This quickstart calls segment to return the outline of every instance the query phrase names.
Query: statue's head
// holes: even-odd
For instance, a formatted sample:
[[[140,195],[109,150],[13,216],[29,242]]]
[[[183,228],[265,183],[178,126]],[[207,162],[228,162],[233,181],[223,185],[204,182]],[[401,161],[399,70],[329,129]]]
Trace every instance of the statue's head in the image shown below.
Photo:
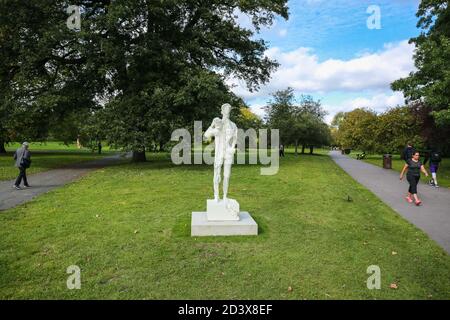
[[[225,118],[229,118],[230,112],[231,112],[231,108],[232,108],[230,104],[226,103],[227,104],[223,104],[221,108],[221,112],[222,114]]]

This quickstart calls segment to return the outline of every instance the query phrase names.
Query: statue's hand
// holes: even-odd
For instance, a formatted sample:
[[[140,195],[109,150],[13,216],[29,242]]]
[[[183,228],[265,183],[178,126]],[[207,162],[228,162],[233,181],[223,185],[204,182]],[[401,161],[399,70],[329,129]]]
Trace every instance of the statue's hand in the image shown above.
[[[233,155],[235,154],[236,148],[234,147],[228,147],[227,150],[227,154],[229,155]]]

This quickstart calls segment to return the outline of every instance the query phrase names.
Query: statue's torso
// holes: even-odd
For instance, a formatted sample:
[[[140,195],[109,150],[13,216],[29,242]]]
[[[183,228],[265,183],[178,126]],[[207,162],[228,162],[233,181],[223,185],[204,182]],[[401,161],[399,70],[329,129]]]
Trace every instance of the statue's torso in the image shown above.
[[[221,130],[219,130],[218,134],[215,138],[215,158],[223,159],[227,157],[227,149],[234,149],[235,146],[232,145],[233,139],[237,132],[237,128],[235,124],[230,120],[222,121],[222,126]],[[235,152],[232,153],[228,156],[233,156]]]

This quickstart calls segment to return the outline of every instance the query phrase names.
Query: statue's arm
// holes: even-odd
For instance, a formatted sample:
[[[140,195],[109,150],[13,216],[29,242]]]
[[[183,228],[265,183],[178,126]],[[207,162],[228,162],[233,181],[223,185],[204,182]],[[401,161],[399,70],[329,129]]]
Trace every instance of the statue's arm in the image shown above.
[[[236,149],[237,139],[238,131],[236,126],[234,125],[233,129],[233,133],[231,141],[231,144],[227,147],[234,153]]]
[[[211,124],[211,125],[206,131],[204,134],[204,138],[208,140],[212,137],[216,135],[217,135],[217,128],[216,130],[213,124]]]
[[[237,143],[238,133],[238,131],[237,126],[234,126],[233,139],[233,147],[234,149]]]

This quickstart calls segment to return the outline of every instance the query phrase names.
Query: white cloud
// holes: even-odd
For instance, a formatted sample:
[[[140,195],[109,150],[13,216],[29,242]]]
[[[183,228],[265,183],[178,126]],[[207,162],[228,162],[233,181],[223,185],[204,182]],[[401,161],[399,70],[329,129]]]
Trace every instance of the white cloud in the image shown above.
[[[251,104],[250,107],[251,111],[262,118],[264,118],[265,114],[264,107],[266,105],[262,104]]]
[[[260,97],[265,97],[278,90],[287,88],[289,86],[299,92],[316,93],[325,93],[334,91],[349,92],[356,92],[366,90],[386,90],[394,80],[407,76],[414,68],[413,57],[414,47],[406,41],[393,44],[386,44],[381,52],[373,53],[366,53],[349,60],[329,59],[321,63],[311,48],[302,48],[283,53],[277,46],[266,51],[266,55],[277,60],[280,64],[279,68],[272,76],[270,83],[262,87],[260,91],[251,93],[247,89],[244,82],[229,78],[228,84],[233,86],[233,92],[245,99]]]

